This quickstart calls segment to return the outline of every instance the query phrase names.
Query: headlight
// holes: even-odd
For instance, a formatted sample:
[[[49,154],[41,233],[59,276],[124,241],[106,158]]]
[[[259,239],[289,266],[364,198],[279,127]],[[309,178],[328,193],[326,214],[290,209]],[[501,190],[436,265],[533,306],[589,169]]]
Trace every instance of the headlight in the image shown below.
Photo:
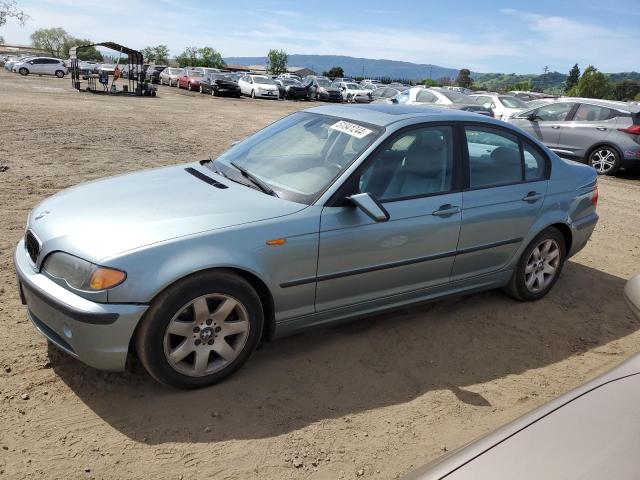
[[[43,267],[45,271],[54,277],[65,280],[68,285],[76,289],[90,291],[102,290],[116,286],[123,282],[126,278],[126,273],[122,271],[99,266],[87,261],[63,252],[55,252],[46,257]]]

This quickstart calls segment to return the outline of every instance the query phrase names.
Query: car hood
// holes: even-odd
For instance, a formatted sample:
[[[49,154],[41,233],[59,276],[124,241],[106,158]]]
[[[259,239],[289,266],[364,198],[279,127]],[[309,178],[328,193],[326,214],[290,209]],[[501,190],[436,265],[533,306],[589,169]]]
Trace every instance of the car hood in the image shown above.
[[[220,176],[198,163],[183,165],[142,171],[82,184],[60,192],[44,201],[31,212],[28,225],[42,243],[41,260],[51,251],[62,250],[96,263],[130,250],[188,235],[250,223],[291,214],[307,206],[277,198]],[[218,188],[210,183],[213,179],[228,188]]]

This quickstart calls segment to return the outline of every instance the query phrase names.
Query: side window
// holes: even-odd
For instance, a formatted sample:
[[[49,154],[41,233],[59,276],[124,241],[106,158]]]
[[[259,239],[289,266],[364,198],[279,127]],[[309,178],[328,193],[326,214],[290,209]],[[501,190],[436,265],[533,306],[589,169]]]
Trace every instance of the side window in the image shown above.
[[[575,115],[573,119],[575,121],[602,121],[611,118],[611,110],[608,108],[594,105],[586,104],[581,104],[578,108]]]
[[[453,168],[453,151],[452,128],[447,126],[414,129],[399,135],[378,152],[365,169],[359,180],[359,192],[368,192],[381,201],[449,192],[452,188]]]
[[[469,158],[469,172],[470,188],[478,188],[522,182],[522,165],[518,139],[515,135],[495,129],[480,127],[465,127]]]
[[[437,101],[437,97],[435,95],[430,92],[426,90],[422,90],[417,93],[416,98],[416,102],[419,103],[434,103]]]
[[[539,108],[536,113],[538,120],[543,121],[564,121],[564,120],[575,104],[571,103],[551,103],[553,104],[546,105]]]
[[[406,90],[401,93],[397,96],[398,103],[402,104],[407,103],[410,97],[409,91],[407,90]]]
[[[525,181],[532,181],[544,179],[546,167],[545,159],[541,153],[534,147],[527,142],[523,141],[523,149],[524,169]]]

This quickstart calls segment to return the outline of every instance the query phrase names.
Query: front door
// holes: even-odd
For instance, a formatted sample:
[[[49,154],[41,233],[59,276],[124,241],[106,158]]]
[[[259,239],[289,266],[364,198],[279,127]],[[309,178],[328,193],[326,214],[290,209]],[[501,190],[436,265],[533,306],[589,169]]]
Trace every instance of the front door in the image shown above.
[[[453,281],[497,271],[505,267],[526,236],[540,211],[547,191],[548,161],[543,152],[534,145],[511,132],[498,127],[466,126],[465,131],[468,148],[468,186],[463,193],[462,225],[451,280]]]
[[[458,189],[455,145],[453,139],[453,130],[449,125],[414,128],[402,131],[391,138],[369,158],[353,179],[353,193],[369,193],[380,202],[389,213],[389,221],[376,222],[354,206],[324,207],[321,220],[316,307],[318,312],[384,298],[448,282],[458,239],[461,218],[460,211],[462,195]]]
[[[518,126],[536,137],[549,148],[558,149],[561,131],[563,127],[563,121],[567,118],[574,107],[576,103],[568,102],[558,102],[543,106],[534,111],[535,119],[532,121],[525,118],[521,118],[513,122]]]

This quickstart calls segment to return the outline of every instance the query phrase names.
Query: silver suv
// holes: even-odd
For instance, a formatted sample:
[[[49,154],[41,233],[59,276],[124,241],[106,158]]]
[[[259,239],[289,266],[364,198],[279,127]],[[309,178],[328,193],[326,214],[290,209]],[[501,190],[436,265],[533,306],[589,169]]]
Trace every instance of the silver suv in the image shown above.
[[[613,175],[620,168],[640,166],[640,105],[632,103],[576,98],[562,98],[555,102],[528,109],[503,119],[517,126],[535,136],[558,155],[587,163],[596,169],[599,174]]]

